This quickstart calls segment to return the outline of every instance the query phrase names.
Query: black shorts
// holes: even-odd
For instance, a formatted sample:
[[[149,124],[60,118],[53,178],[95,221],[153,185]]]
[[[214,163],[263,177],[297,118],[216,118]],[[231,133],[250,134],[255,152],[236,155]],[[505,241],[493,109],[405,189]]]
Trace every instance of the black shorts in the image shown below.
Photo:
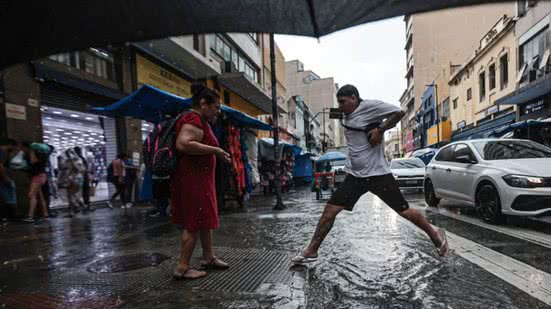
[[[400,212],[407,210],[410,206],[403,196],[392,174],[388,174],[380,176],[376,176],[365,178],[359,178],[348,174],[343,183],[340,184],[337,189],[332,195],[327,203],[332,205],[344,207],[344,209],[351,211],[361,196],[368,192],[371,192],[377,196],[395,211]]]

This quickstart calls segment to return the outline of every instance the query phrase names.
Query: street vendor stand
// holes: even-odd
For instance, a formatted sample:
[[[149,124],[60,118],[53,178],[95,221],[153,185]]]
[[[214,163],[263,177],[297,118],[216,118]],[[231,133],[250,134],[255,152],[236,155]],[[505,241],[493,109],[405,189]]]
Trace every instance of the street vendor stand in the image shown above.
[[[232,161],[230,165],[217,161],[216,176],[216,183],[219,209],[232,208],[231,201],[237,202],[238,207],[244,207],[244,202],[251,191],[260,181],[257,165],[256,130],[264,130],[271,131],[273,127],[228,106],[221,105],[221,116],[215,123],[211,125],[223,149],[232,155]],[[133,93],[109,106],[100,108],[93,108],[94,112],[111,116],[123,116],[137,118],[155,124],[160,123],[191,108],[192,102],[190,98],[184,98],[148,85],[145,85]],[[151,194],[151,179],[144,179],[141,192]],[[153,199],[145,194],[140,194],[144,200]],[[152,175],[146,171],[145,175]]]
[[[313,191],[316,192],[316,199],[319,200],[323,197],[324,191],[328,191],[331,193],[335,190],[336,182],[336,177],[344,177],[344,172],[337,172],[333,167],[332,162],[344,162],[347,158],[345,154],[335,151],[324,153],[316,162],[315,167],[315,180],[313,184]]]
[[[259,170],[262,187],[265,195],[272,192],[275,188],[276,182],[275,174],[276,160],[274,157],[274,142],[272,138],[261,138],[258,143],[259,165]],[[293,179],[293,171],[295,164],[295,157],[301,153],[302,149],[298,146],[284,141],[280,141],[279,146],[280,150],[278,152],[280,156],[277,160],[280,164],[280,177],[279,181],[281,184],[282,192],[287,192],[292,185]]]

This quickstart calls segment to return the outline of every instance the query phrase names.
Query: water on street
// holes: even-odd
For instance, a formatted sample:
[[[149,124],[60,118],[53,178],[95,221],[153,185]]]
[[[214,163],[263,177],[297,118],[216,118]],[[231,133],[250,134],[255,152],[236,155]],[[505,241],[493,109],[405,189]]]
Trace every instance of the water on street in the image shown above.
[[[550,292],[545,293],[551,268],[548,257],[551,250],[545,238],[549,231],[544,223],[537,229],[526,228],[529,224],[518,222],[499,227],[487,227],[472,215],[462,215],[457,212],[426,208],[419,195],[408,195],[411,205],[425,211],[434,224],[445,227],[450,233],[451,253],[442,259],[426,236],[370,194],[364,196],[353,211],[341,213],[320,251],[320,259],[308,267],[292,267],[288,259],[300,252],[312,235],[323,206],[310,191],[301,189],[284,196],[288,210],[276,213],[270,209],[271,199],[260,197],[252,199],[250,212],[221,215],[221,227],[215,234],[215,245],[220,256],[231,264],[230,271],[212,271],[207,278],[191,282],[176,282],[170,277],[178,254],[180,231],[165,219],[146,217],[146,206],[130,209],[126,218],[120,210],[99,209],[93,213],[72,219],[56,218],[33,225],[9,224],[3,226],[0,242],[2,248],[0,302],[4,308],[301,308],[549,308]],[[500,265],[512,265],[518,276],[513,278],[506,270],[498,269]]]

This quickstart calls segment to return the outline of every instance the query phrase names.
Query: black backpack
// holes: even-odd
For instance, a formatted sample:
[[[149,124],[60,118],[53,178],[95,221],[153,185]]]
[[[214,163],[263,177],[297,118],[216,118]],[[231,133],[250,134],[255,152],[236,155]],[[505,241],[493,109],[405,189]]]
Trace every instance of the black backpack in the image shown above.
[[[154,126],[153,131],[149,133],[143,144],[142,153],[143,158],[146,168],[150,170],[152,174],[158,177],[167,177],[172,175],[176,171],[178,162],[178,154],[176,148],[176,140],[177,134],[175,126],[179,119],[183,116],[191,112],[192,111],[186,111],[175,117]]]

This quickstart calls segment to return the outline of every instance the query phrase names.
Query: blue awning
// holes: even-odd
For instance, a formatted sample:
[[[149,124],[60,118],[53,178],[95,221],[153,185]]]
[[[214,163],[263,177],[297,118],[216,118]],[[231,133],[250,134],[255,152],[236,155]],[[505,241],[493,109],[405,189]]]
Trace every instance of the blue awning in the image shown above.
[[[511,124],[503,126],[486,134],[486,137],[500,137],[516,129],[522,129],[528,127],[540,127],[548,124],[550,124],[542,121],[532,120],[526,120],[524,121],[518,122]]]
[[[337,161],[346,160],[347,158],[347,156],[343,153],[336,151],[330,151],[332,152],[327,152],[320,157],[316,162],[333,161]]]
[[[540,97],[551,93],[551,74],[549,77],[531,84],[525,86],[515,91],[510,94],[495,101],[495,105],[516,105],[526,103]]]
[[[93,111],[110,116],[131,117],[154,123],[162,122],[169,115],[175,115],[190,108],[192,103],[190,98],[183,98],[173,94],[156,88],[149,85],[143,85],[140,89],[107,107],[96,108],[92,109]],[[261,130],[272,131],[272,126],[239,111],[222,104],[221,110],[229,120],[238,126]]]
[[[515,122],[516,118],[515,112],[508,114],[477,126],[452,135],[451,142],[456,141],[474,139],[487,137],[486,134],[504,126],[509,125]]]

